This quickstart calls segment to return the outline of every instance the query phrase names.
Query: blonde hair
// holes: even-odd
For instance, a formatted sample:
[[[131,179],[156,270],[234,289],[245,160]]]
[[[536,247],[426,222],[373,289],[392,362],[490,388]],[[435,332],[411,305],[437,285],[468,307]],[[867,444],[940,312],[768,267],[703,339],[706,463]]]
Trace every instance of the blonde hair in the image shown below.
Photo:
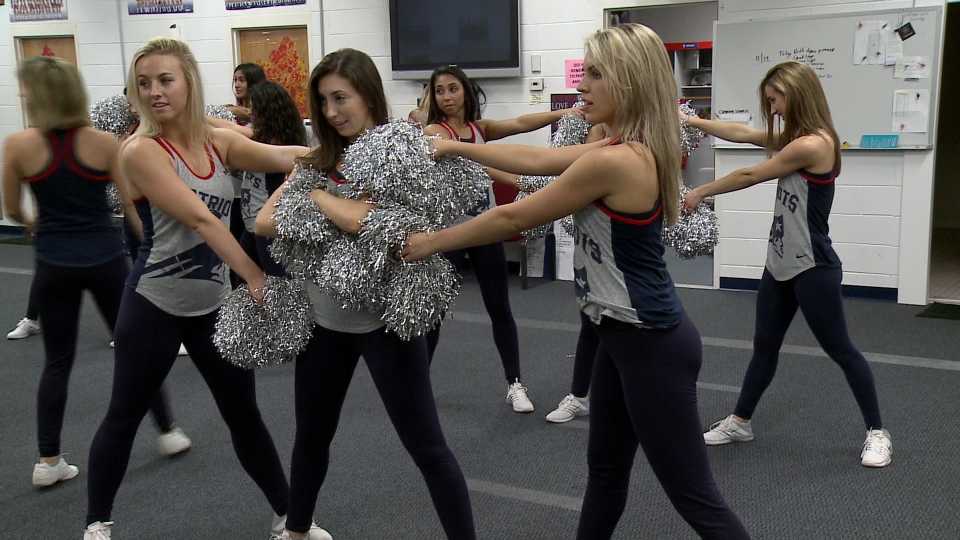
[[[82,78],[76,67],[68,62],[59,58],[37,56],[24,61],[18,71],[18,77],[28,95],[26,100],[26,111],[30,125],[44,131],[56,129],[67,129],[90,125],[87,96]]]
[[[835,157],[834,170],[839,170],[841,161],[839,137],[834,127],[827,100],[818,76],[810,66],[793,61],[788,61],[772,67],[761,82],[758,90],[766,132],[766,147],[772,150],[780,150],[797,138],[808,135],[816,135],[823,131],[827,132],[833,141]],[[774,114],[764,92],[767,86],[785,96],[785,110],[783,116],[783,128],[779,135],[776,131]]]
[[[128,73],[127,82],[127,93],[140,118],[140,124],[135,134],[151,137],[161,135],[161,127],[152,114],[151,106],[140,95],[137,82],[136,65],[143,58],[152,55],[168,55],[178,59],[187,85],[188,95],[185,113],[188,135],[190,144],[202,144],[208,141],[211,132],[205,117],[203,90],[197,61],[187,44],[177,39],[165,37],[157,37],[150,40],[134,54]]]
[[[588,38],[585,44],[586,54],[607,83],[617,115],[616,127],[623,142],[639,142],[648,147],[655,159],[660,197],[667,225],[675,223],[678,216],[681,158],[679,124],[677,120],[677,89],[671,64],[662,41],[654,31],[640,24],[627,24],[598,31]]]

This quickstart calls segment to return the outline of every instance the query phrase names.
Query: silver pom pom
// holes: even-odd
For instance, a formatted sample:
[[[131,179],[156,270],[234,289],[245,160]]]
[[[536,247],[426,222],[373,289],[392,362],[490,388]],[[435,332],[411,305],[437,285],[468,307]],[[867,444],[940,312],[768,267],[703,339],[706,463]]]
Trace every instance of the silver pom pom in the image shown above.
[[[118,188],[115,183],[112,182],[107,185],[105,194],[108,206],[109,206],[113,214],[118,215],[124,215],[124,209]]]
[[[236,116],[224,105],[206,105],[205,110],[205,115],[207,116],[224,120],[234,123],[236,123]]]
[[[575,236],[575,222],[572,215],[564,217],[561,221],[561,225],[566,233],[571,236]]]
[[[213,340],[214,344],[226,360],[239,367],[249,369],[280,365],[295,359],[311,339],[313,324],[312,308],[303,282],[268,275],[262,304],[257,303],[250,294],[246,285],[234,290],[221,307],[217,319]]]
[[[113,134],[117,139],[125,136],[130,128],[136,122],[136,117],[131,111],[125,95],[117,95],[98,100],[90,109],[91,126],[98,130]]]
[[[525,242],[526,242],[545,237],[552,229],[553,222],[549,222],[535,226],[533,228],[526,230],[521,233]],[[519,191],[514,201],[514,202],[518,202],[530,195],[531,194],[524,191]]]
[[[671,227],[664,227],[662,234],[664,244],[673,247],[680,258],[689,259],[703,255],[712,255],[715,247],[719,241],[719,230],[718,221],[715,211],[703,202],[690,212],[682,212],[676,224]],[[690,190],[682,184],[680,190],[681,209],[683,199]]]
[[[292,172],[283,193],[278,200],[274,214],[278,237],[309,244],[322,245],[340,235],[340,231],[320,210],[310,196],[312,190],[325,189],[324,175],[312,167],[297,164]]]
[[[684,120],[680,120],[681,151],[682,155],[686,156],[691,154],[699,145],[704,136],[704,132],[697,128],[691,126]],[[687,116],[697,116],[697,112],[688,103],[684,103],[679,106],[680,112]]]
[[[435,253],[431,257],[415,262],[402,262],[390,272],[389,280],[386,287],[385,308],[382,318],[388,329],[404,340],[408,340],[428,332],[440,322],[444,314],[450,310],[461,289],[461,280],[450,261]]]
[[[557,177],[549,176],[531,176],[523,175],[518,177],[517,182],[517,187],[520,192],[533,193],[541,189],[554,180]]]
[[[580,144],[584,143],[592,126],[584,118],[577,114],[565,114],[557,123],[557,129],[554,133],[551,142],[551,146],[555,148]],[[582,101],[578,101],[575,107],[582,106]]]

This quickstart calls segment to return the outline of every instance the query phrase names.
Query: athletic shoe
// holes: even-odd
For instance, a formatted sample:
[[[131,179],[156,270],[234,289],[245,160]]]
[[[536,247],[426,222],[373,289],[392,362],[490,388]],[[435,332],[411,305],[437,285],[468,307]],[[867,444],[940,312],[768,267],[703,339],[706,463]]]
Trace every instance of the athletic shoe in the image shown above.
[[[562,399],[557,408],[546,416],[546,421],[554,423],[563,423],[568,422],[579,416],[585,416],[589,414],[588,398],[578,398],[571,394],[569,394]]]
[[[864,467],[881,468],[890,464],[892,460],[892,441],[887,430],[879,429],[867,430],[866,436],[861,455],[861,462]]]
[[[270,540],[290,540],[289,532],[285,530],[286,520],[286,516],[278,516],[274,515],[271,531]],[[332,540],[332,536],[325,530],[320,527],[315,523],[311,522],[310,529],[305,537],[308,540]]]
[[[110,540],[111,536],[111,529],[114,522],[101,522],[97,521],[87,526],[84,532],[83,540]]]
[[[7,335],[7,339],[12,340],[24,339],[33,335],[39,334],[41,330],[38,321],[23,317]]]
[[[508,385],[507,391],[505,399],[507,403],[511,404],[514,412],[521,413],[529,413],[534,411],[534,407],[527,394],[527,389],[518,379],[513,383]]]
[[[111,348],[115,348],[115,340],[111,340],[109,343],[109,347]]]
[[[706,445],[722,445],[734,442],[748,442],[754,440],[754,436],[752,430],[751,425],[749,420],[745,421],[738,420],[734,415],[730,415],[725,418],[713,424],[708,432],[704,433],[704,440]]]
[[[187,350],[183,344],[180,344],[180,346],[177,355],[180,356],[188,356],[189,354]]]
[[[167,458],[184,452],[190,449],[192,444],[191,441],[179,427],[175,427],[171,430],[158,436],[158,445],[159,453]]]
[[[56,465],[50,465],[46,463],[36,463],[33,470],[32,481],[33,485],[37,487],[43,487],[50,486],[58,482],[69,480],[75,477],[79,474],[79,468],[73,465],[69,465],[61,456]]]

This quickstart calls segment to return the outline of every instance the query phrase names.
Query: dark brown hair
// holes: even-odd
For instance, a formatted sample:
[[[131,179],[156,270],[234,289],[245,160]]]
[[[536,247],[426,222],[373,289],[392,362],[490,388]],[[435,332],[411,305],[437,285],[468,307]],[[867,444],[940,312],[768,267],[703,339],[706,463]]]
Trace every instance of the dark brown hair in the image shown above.
[[[429,83],[430,93],[430,103],[427,124],[437,124],[447,120],[446,114],[441,109],[435,97],[436,82],[440,75],[450,75],[458,80],[463,90],[464,98],[464,122],[474,122],[481,119],[481,109],[486,100],[485,94],[481,88],[467,76],[461,68],[455,65],[448,65],[434,69]]]
[[[309,81],[308,92],[312,129],[319,146],[298,161],[326,173],[334,168],[350,142],[347,138],[343,137],[329,123],[323,113],[323,106],[318,87],[321,80],[328,75],[335,74],[341,76],[349,82],[361,97],[369,109],[375,125],[385,124],[388,119],[388,107],[380,75],[374,63],[368,55],[355,49],[345,48],[327,54],[312,71]]]

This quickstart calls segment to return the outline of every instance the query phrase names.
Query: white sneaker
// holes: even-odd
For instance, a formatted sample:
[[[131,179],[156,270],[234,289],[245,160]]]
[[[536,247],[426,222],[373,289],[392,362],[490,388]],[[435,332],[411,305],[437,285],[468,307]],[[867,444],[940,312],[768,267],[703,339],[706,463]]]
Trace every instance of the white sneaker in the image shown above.
[[[45,463],[36,463],[33,470],[32,480],[33,486],[42,487],[50,486],[58,482],[69,480],[75,477],[79,474],[79,468],[73,465],[70,465],[60,456],[58,463],[54,465],[50,465]]]
[[[188,356],[189,354],[187,350],[183,344],[180,344],[180,346],[177,355],[180,356]]]
[[[563,423],[568,422],[579,416],[585,416],[589,414],[588,398],[578,398],[571,394],[569,394],[562,399],[557,408],[546,416],[546,421],[554,423]]]
[[[39,334],[41,330],[38,321],[23,317],[16,325],[7,335],[7,339],[12,340],[24,339],[33,335]]]
[[[114,522],[101,522],[97,521],[87,526],[84,532],[83,540],[110,540],[111,536],[111,528]]]
[[[878,430],[868,430],[866,436],[861,455],[861,464],[866,467],[881,468],[890,464],[892,460],[892,441],[888,431],[880,429]]]
[[[505,399],[507,403],[511,404],[514,412],[521,413],[529,413],[534,411],[534,407],[527,394],[527,388],[518,380],[508,386]]]
[[[713,424],[710,430],[703,434],[706,445],[722,445],[734,442],[748,442],[754,440],[754,437],[751,426],[750,421],[743,421],[736,419],[734,415],[730,415],[725,418]]]
[[[190,449],[192,445],[191,441],[179,427],[175,427],[168,432],[159,435],[158,440],[158,445],[159,453],[167,458],[184,452]]]
[[[288,531],[285,530],[286,520],[286,516],[280,516],[274,515],[271,531],[270,540],[288,540],[291,538]],[[332,540],[332,535],[328,532],[320,527],[316,523],[312,522],[309,530],[305,537],[308,540]]]
[[[111,348],[115,348],[115,340],[111,340],[109,343],[109,347]]]

